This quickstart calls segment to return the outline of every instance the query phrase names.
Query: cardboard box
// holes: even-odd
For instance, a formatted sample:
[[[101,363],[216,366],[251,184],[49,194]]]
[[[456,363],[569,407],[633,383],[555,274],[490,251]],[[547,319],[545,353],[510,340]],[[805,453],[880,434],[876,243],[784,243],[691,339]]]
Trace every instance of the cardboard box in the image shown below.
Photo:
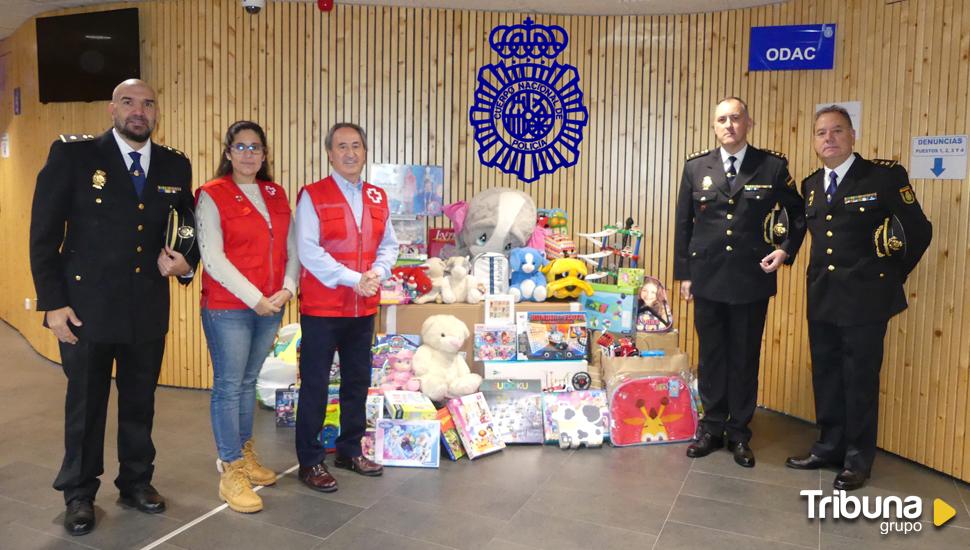
[[[376,332],[400,334],[420,334],[421,326],[427,317],[438,314],[448,314],[456,316],[466,324],[470,335],[462,349],[466,355],[466,361],[473,372],[483,375],[484,367],[481,362],[473,361],[474,351],[473,346],[474,325],[484,321],[484,303],[479,304],[414,304],[387,306],[382,306],[376,320]],[[515,303],[515,312],[523,312],[580,311],[579,302],[528,302]]]
[[[689,362],[686,354],[681,352],[665,355],[666,356],[648,357],[602,357],[602,379],[608,386],[612,377],[616,374],[623,372],[658,373],[679,374],[689,370]]]
[[[676,329],[666,333],[644,333],[640,332],[636,333],[636,348],[641,351],[652,350],[662,350],[668,355],[676,354],[681,352],[679,345],[679,333]],[[601,375],[601,360],[602,356],[600,348],[596,342],[603,333],[596,331],[591,335],[590,360],[590,373],[597,373],[605,384],[609,379]]]

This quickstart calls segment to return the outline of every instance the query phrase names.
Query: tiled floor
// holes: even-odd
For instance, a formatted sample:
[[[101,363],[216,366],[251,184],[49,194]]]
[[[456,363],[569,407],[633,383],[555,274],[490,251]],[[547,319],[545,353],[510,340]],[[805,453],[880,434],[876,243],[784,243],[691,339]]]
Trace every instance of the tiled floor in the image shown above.
[[[563,451],[551,446],[516,447],[476,461],[444,462],[439,470],[388,468],[382,478],[372,479],[337,470],[340,490],[327,496],[304,488],[291,473],[261,492],[266,510],[249,516],[220,509],[206,392],[165,388],[158,390],[155,438],[158,454],[155,485],[168,499],[168,511],[153,517],[119,507],[112,480],[115,475],[114,421],[110,421],[105,473],[96,506],[98,524],[93,534],[73,539],[62,530],[63,505],[60,494],[50,488],[61,458],[64,378],[58,366],[38,357],[15,331],[0,322],[0,397],[0,549],[106,548],[133,549],[155,544],[156,549],[388,549],[483,548],[489,549],[798,548],[864,549],[877,547],[958,548],[970,547],[970,486],[891,455],[879,454],[872,481],[858,496],[918,495],[926,498],[920,534],[880,536],[878,521],[807,520],[806,500],[798,494],[800,489],[822,489],[829,495],[834,471],[804,472],[783,468],[784,457],[807,449],[814,436],[812,425],[760,409],[754,420],[756,469],[740,469],[724,451],[694,461],[684,457],[685,445]],[[266,464],[281,473],[296,464],[291,430],[274,428],[272,413],[261,411],[257,418],[257,445]],[[958,515],[941,530],[932,526],[932,498],[941,498],[957,508]]]

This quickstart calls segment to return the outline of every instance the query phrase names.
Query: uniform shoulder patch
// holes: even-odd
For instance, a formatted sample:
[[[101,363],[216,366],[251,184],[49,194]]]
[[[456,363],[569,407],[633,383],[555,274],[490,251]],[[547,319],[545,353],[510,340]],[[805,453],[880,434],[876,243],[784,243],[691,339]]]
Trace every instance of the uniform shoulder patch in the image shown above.
[[[65,143],[72,143],[88,141],[95,139],[95,135],[85,134],[60,134],[59,137],[60,140]]]
[[[768,149],[762,149],[764,152],[784,160],[788,160],[785,154],[780,152]]]
[[[904,203],[910,205],[915,203],[916,201],[915,195],[910,185],[906,185],[899,189],[899,191],[902,199]]]
[[[185,157],[187,158],[185,154],[181,151],[170,146],[166,145],[159,144],[161,147],[174,153],[180,156]]]
[[[794,178],[789,174],[786,181],[786,185],[791,188],[795,188],[796,186],[796,182]]]
[[[688,161],[705,155],[709,153],[712,149],[708,149],[700,151],[699,151],[689,154],[686,158]]]
[[[891,168],[897,165],[898,161],[891,159],[870,159],[875,164],[889,168]]]

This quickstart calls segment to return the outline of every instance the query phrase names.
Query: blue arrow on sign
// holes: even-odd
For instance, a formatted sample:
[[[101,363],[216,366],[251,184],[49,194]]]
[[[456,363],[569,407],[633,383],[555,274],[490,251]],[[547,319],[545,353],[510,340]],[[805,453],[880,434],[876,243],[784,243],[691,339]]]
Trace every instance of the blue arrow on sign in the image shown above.
[[[943,157],[934,157],[934,164],[931,170],[935,176],[939,177],[945,170],[943,166]]]

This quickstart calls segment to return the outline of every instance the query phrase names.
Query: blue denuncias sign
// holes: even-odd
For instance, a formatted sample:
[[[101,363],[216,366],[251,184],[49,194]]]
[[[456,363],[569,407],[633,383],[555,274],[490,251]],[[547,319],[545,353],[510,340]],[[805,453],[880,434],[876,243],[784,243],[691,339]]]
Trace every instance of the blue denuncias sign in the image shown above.
[[[815,70],[834,69],[835,36],[836,24],[814,24],[812,25],[801,25],[758,27],[752,27],[750,38],[749,71],[801,70]]]

